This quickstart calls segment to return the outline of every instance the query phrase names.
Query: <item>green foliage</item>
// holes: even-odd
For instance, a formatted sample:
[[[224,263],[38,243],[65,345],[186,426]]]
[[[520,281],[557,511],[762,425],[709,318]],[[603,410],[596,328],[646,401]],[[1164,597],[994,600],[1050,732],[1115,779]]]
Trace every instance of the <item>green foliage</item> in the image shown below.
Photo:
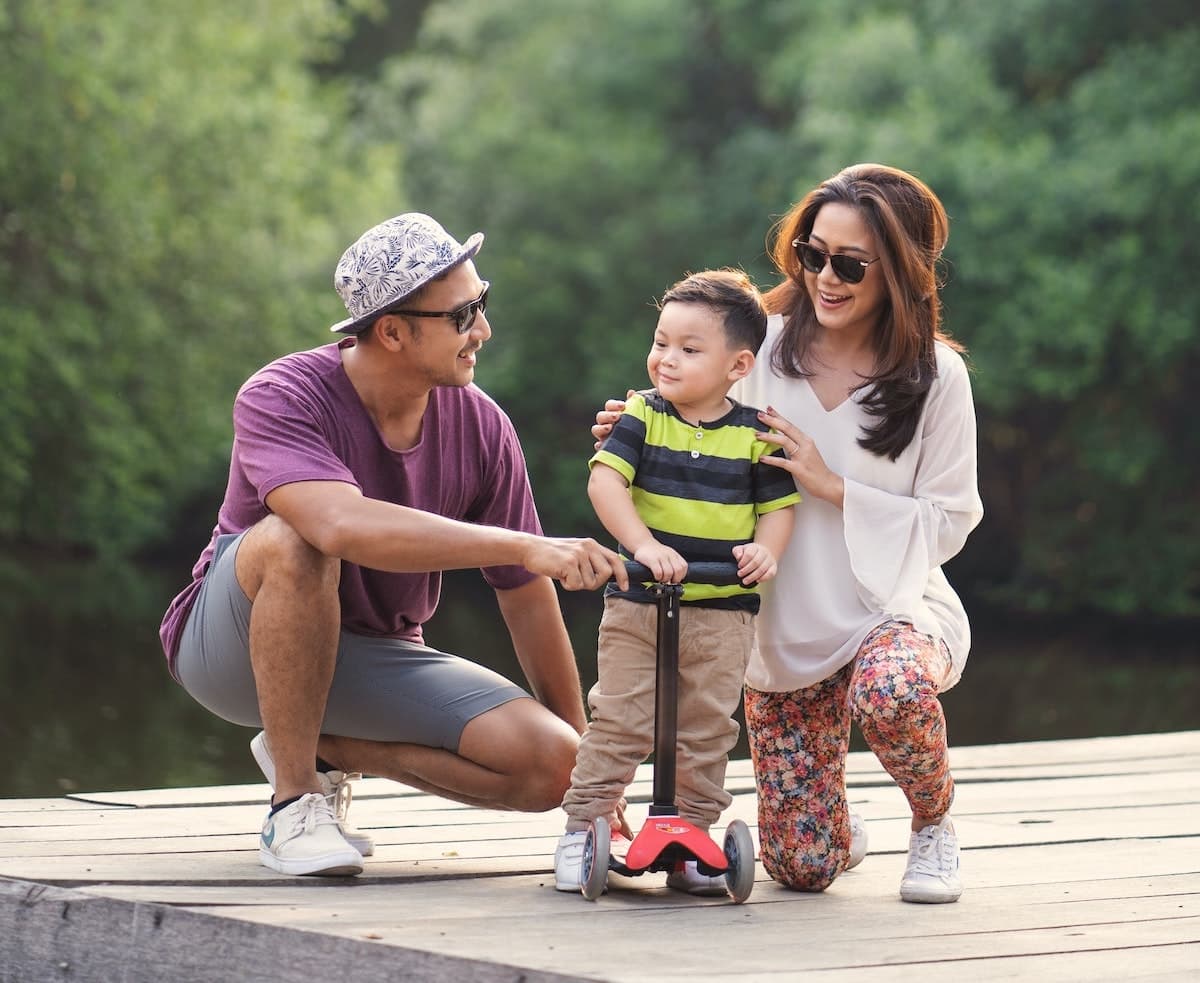
[[[469,3],[433,5],[420,36],[419,53],[394,61],[382,79],[372,117],[377,127],[391,126],[406,148],[408,192],[462,236],[481,227],[489,236],[479,262],[495,285],[489,311],[496,335],[482,355],[479,379],[518,420],[546,525],[562,533],[598,528],[583,492],[591,443],[588,426],[599,400],[646,384],[645,355],[657,316],[653,300],[690,269],[741,262],[763,271],[763,207],[782,196],[777,188],[757,199],[753,189],[768,179],[772,136],[764,125],[753,73],[754,50],[738,46],[719,9],[696,12],[692,3],[623,1],[606,4],[568,3],[551,6]]]
[[[0,154],[0,274],[7,344],[0,358],[0,537],[130,548],[156,540],[198,491],[218,489],[228,449],[228,402],[240,381],[269,356],[324,340],[323,326],[341,315],[328,276],[341,250],[363,227],[410,206],[433,213],[459,236],[486,231],[480,269],[492,282],[494,338],[481,355],[479,378],[518,422],[546,527],[557,533],[599,532],[584,494],[589,422],[603,398],[643,384],[656,295],[689,270],[731,264],[773,285],[764,246],[771,223],[816,182],[852,161],[882,160],[918,173],[942,195],[953,221],[945,262],[947,326],[972,352],[986,520],[955,565],[956,584],[1024,608],[1200,615],[1200,430],[1189,423],[1200,376],[1197,202],[1200,195],[1200,16],[1191,0],[1011,0],[863,0],[852,8],[748,0],[565,2],[443,0],[205,3],[185,19],[146,0],[99,6],[78,0],[11,0],[0,7],[0,79],[6,131]]]
[[[7,452],[0,461],[0,534],[45,543],[80,544],[123,553],[161,537],[179,504],[201,485],[220,485],[228,448],[230,400],[237,386],[259,363],[284,350],[306,345],[339,314],[328,277],[340,251],[382,201],[395,175],[375,156],[357,153],[345,133],[343,92],[314,81],[310,63],[328,56],[344,33],[344,12],[331,0],[245,4],[220,0],[183,16],[179,7],[138,0],[102,6],[78,0],[10,0],[0,21],[0,92],[4,93],[5,140],[0,145],[0,290],[5,298],[6,345],[0,358],[0,437]]]
[[[1197,202],[1200,196],[1200,13],[1178,0],[1100,3],[865,0],[850,13],[827,5],[641,2],[494,5],[478,1],[431,5],[416,51],[388,66],[372,117],[404,134],[412,196],[463,233],[484,227],[490,238],[480,263],[494,281],[496,337],[481,361],[480,378],[513,413],[525,438],[543,511],[559,529],[591,521],[582,489],[590,417],[604,397],[644,383],[643,361],[654,313],[646,302],[688,269],[739,264],[770,285],[762,244],[771,221],[816,182],[853,160],[882,160],[918,173],[940,192],[953,218],[946,258],[948,326],[972,351],[980,416],[983,493],[989,515],[961,562],[973,587],[1021,607],[1200,615],[1200,457],[1190,403],[1197,386]]]

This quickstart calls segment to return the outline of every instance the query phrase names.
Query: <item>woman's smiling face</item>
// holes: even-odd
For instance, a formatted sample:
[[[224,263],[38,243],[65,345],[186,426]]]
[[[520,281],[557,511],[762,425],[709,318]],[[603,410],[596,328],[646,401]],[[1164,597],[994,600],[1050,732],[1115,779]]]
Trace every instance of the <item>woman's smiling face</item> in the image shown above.
[[[866,269],[864,279],[858,284],[847,283],[837,276],[827,261],[819,274],[804,270],[804,283],[813,305],[818,323],[826,330],[868,334],[873,330],[887,300],[887,289],[881,263],[873,262]],[[858,209],[840,202],[830,202],[820,207],[807,240],[814,246],[829,253],[842,253],[867,261],[875,260],[880,256],[875,237]]]

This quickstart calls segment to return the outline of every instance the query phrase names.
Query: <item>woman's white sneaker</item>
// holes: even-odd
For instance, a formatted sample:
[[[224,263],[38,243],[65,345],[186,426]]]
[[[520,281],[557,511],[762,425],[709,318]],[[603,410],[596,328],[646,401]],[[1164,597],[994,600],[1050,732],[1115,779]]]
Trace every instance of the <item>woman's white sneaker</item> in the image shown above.
[[[306,794],[278,811],[269,812],[264,822],[260,839],[259,858],[262,865],[284,874],[299,875],[347,876],[361,873],[364,859],[343,837],[333,812],[325,796],[314,792]]]
[[[905,902],[922,903],[947,903],[957,901],[963,890],[959,872],[959,848],[951,819],[948,813],[939,823],[925,827],[911,834],[907,865],[900,887],[900,896]]]
[[[848,860],[846,870],[852,869],[860,864],[868,853],[868,836],[864,821],[859,814],[851,812],[849,816],[851,835]]]

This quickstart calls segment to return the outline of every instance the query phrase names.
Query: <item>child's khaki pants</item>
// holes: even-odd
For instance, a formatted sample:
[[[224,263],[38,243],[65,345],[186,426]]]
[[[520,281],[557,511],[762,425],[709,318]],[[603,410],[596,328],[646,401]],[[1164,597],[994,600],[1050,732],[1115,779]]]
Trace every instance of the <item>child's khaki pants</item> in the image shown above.
[[[568,817],[567,831],[585,830],[594,817],[603,816],[616,826],[616,807],[637,768],[653,750],[658,605],[608,597],[599,630],[598,681],[589,694],[590,726],[582,741],[563,805]],[[732,801],[723,787],[728,753],[736,744],[739,728],[732,716],[740,701],[744,674],[754,640],[754,616],[747,612],[683,605],[680,612],[680,660],[676,792],[680,816],[706,830]]]

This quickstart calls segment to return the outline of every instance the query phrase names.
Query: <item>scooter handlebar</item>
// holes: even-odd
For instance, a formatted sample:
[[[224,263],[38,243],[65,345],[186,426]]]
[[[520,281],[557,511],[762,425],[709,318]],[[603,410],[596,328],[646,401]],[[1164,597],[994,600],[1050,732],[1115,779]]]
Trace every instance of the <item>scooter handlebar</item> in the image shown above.
[[[688,572],[683,582],[719,586],[727,586],[740,583],[737,564],[731,561],[727,562],[706,561],[688,564]],[[648,567],[635,561],[625,561],[626,571],[632,583],[656,582],[656,578]]]

